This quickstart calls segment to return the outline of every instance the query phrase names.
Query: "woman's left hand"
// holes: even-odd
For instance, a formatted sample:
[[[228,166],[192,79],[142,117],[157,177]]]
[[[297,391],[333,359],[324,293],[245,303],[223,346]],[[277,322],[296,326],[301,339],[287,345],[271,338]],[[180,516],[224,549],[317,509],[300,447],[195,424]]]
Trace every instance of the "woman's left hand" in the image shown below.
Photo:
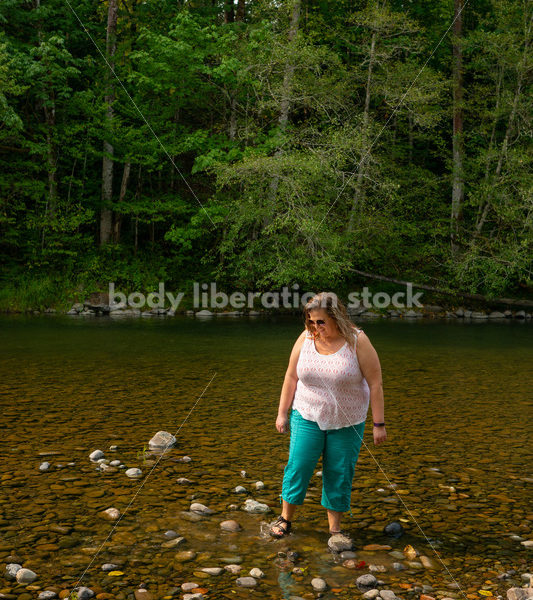
[[[381,426],[383,427],[374,427],[373,429],[374,445],[378,445],[386,441],[387,439],[387,435],[385,426]]]

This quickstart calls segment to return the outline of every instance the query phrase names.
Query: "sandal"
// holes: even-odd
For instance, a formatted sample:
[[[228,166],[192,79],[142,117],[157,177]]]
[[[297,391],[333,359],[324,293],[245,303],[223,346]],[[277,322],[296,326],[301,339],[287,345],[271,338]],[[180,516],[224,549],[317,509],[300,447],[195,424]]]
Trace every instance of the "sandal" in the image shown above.
[[[280,515],[276,520],[270,527],[270,535],[275,538],[279,539],[282,538],[290,533],[292,522],[287,520],[282,516]],[[272,531],[275,526],[279,531],[279,532]]]

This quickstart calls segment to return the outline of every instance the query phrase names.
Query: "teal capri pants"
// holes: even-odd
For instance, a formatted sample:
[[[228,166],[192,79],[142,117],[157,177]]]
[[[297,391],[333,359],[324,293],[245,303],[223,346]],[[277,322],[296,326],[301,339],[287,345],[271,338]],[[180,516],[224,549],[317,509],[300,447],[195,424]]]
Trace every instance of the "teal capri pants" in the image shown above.
[[[365,423],[334,430],[321,430],[316,422],[304,419],[297,410],[292,409],[290,420],[290,445],[288,462],[285,468],[282,489],[282,498],[289,504],[302,505],[312,475],[319,458],[323,456],[323,483],[321,504],[327,509],[339,512],[349,511],[353,477],[363,437]]]

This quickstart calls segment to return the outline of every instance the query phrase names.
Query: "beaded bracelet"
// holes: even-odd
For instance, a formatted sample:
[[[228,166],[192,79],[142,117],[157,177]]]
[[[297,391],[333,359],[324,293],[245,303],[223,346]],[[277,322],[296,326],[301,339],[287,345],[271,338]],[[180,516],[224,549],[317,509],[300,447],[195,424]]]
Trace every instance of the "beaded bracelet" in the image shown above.
[[[383,422],[379,423],[375,423],[375,422],[373,423],[374,427],[384,427],[385,425],[385,423]]]

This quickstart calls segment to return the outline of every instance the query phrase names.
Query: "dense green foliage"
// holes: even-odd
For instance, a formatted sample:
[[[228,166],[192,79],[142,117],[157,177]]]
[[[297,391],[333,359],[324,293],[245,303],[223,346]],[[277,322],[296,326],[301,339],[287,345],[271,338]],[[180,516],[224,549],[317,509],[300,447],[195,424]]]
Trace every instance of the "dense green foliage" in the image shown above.
[[[465,4],[461,39],[452,39],[453,1],[345,0],[236,1],[232,13],[226,1],[119,0],[115,52],[106,51],[109,2],[50,0],[3,0],[0,9],[0,256],[4,289],[0,303],[17,296],[19,306],[40,292],[46,299],[62,288],[75,297],[111,281],[128,288],[213,280],[236,288],[261,289],[293,283],[319,288],[348,285],[357,278],[352,269],[469,292],[524,296],[532,286],[533,217],[531,131],[532,5],[525,0],[487,0]],[[452,104],[452,44],[463,49],[464,197],[456,250],[450,244]],[[103,159],[112,160],[112,200],[102,195]],[[112,238],[102,239],[101,214],[110,213]]]

